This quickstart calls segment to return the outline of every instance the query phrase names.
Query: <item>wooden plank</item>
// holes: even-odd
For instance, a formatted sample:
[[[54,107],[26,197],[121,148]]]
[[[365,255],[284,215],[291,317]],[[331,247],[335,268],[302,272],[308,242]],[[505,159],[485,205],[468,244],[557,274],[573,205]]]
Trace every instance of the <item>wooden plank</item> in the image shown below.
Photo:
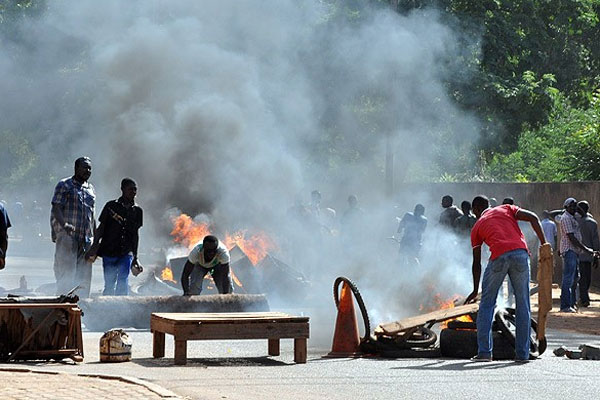
[[[18,309],[25,308],[29,309],[46,308],[55,308],[64,309],[77,308],[77,304],[71,303],[0,303],[0,310],[5,309]]]
[[[153,313],[151,320],[160,320],[172,322],[179,324],[184,324],[209,323],[213,324],[226,323],[239,323],[254,322],[259,323],[265,321],[298,322],[308,322],[309,318],[307,317],[298,317],[285,314],[275,315],[271,314],[267,315],[232,315],[233,313],[225,313],[221,315],[217,315],[215,314],[209,315],[201,313]]]
[[[187,341],[185,340],[179,340],[179,338],[175,338],[174,360],[175,365],[185,365],[187,362]]]
[[[156,358],[160,358],[164,357],[165,351],[165,333],[156,331],[154,331],[153,334],[153,357]]]
[[[201,340],[206,339],[210,340],[221,339],[259,339],[282,338],[309,338],[309,327],[308,323],[287,323],[282,323],[242,324],[233,324],[207,325],[203,324],[195,325],[182,325],[176,327],[174,335],[178,338],[190,340]]]
[[[305,338],[295,338],[294,341],[294,361],[297,363],[306,363],[307,359],[307,339]]]
[[[268,339],[268,354],[272,356],[279,356],[280,354],[280,341],[277,337],[276,339]]]
[[[20,351],[16,358],[25,355],[33,356],[38,355],[52,355],[63,356],[61,355],[68,356],[74,354],[78,354],[79,350],[75,348],[71,349],[60,349],[38,350],[26,350]]]
[[[416,327],[422,326],[428,323],[435,322],[439,322],[459,317],[460,316],[476,312],[480,309],[478,304],[467,304],[447,309],[439,310],[429,313],[379,325],[375,330],[375,335],[395,335],[405,330]]]

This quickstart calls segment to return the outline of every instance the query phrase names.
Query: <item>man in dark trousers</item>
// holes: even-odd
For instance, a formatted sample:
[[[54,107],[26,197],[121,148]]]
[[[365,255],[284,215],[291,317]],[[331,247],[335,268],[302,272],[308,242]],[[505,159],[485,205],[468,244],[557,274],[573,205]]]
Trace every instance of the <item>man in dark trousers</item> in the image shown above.
[[[481,299],[477,320],[478,355],[473,358],[474,361],[491,361],[493,345],[492,340],[492,323],[497,294],[507,273],[515,290],[516,308],[516,338],[515,343],[516,361],[529,361],[530,327],[531,322],[529,289],[530,273],[528,248],[523,234],[518,224],[519,219],[529,222],[539,239],[542,246],[547,244],[537,214],[510,204],[490,208],[488,199],[481,195],[474,198],[472,207],[477,220],[472,229],[471,236],[473,251],[473,262],[472,266],[474,290],[466,299],[466,303],[474,302],[478,293],[481,274],[481,247],[484,242],[489,246],[491,253],[490,259],[483,275]]]
[[[91,160],[87,157],[82,157],[75,160],[74,173],[72,177],[62,179],[56,186],[52,200],[51,219],[52,239],[56,244],[55,252],[54,269],[56,281],[56,291],[58,295],[67,293],[74,288],[80,286],[75,293],[83,298],[89,297],[92,273],[91,263],[86,260],[85,255],[92,243],[95,230],[95,220],[94,211],[96,195],[93,185],[88,182],[92,171]]]
[[[593,219],[589,213],[589,205],[587,201],[583,200],[578,203],[578,207],[581,218],[577,221],[579,222],[583,245],[595,251],[600,250],[600,241],[598,231],[597,222]],[[589,292],[591,281],[592,265],[594,262],[594,257],[585,252],[579,253],[579,268],[580,276],[579,283],[580,307],[589,307],[590,303]]]
[[[139,268],[137,257],[138,252],[139,236],[138,232],[143,224],[143,211],[135,202],[137,191],[137,186],[134,180],[130,178],[124,178],[121,183],[121,189],[122,195],[118,199],[110,201],[104,206],[99,219],[100,223],[92,247],[86,256],[91,260],[98,256],[103,257],[104,285],[103,295],[128,295],[129,286],[128,281],[129,273],[132,267]]]
[[[5,260],[8,244],[8,235],[7,230],[11,227],[11,223],[7,213],[2,203],[0,201],[0,270],[5,267]]]
[[[227,294],[233,292],[233,284],[230,269],[230,255],[225,245],[214,236],[209,235],[204,237],[203,241],[195,246],[190,253],[183,270],[181,278],[182,287],[185,295],[199,295],[202,289],[202,285],[204,278],[207,273],[211,273],[216,287],[220,294]]]

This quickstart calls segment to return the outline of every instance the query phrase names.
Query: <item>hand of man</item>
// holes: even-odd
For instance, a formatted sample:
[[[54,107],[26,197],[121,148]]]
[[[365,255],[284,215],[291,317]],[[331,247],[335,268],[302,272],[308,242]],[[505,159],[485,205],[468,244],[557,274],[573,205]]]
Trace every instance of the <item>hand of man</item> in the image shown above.
[[[88,249],[84,255],[84,257],[88,262],[92,263],[96,260],[97,256],[97,247],[93,246],[89,249]]]
[[[69,235],[73,234],[75,231],[75,227],[73,225],[68,223],[64,223],[63,228]]]
[[[466,299],[464,303],[465,304],[473,303],[476,301],[478,293],[478,291],[474,291],[469,294],[469,295]]]

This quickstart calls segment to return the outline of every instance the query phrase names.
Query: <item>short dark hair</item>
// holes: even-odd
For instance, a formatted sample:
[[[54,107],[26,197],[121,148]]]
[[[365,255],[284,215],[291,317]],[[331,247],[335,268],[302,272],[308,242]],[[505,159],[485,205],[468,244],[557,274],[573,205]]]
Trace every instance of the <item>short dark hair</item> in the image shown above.
[[[470,202],[465,200],[466,201],[461,202],[461,209],[467,209],[471,210],[471,204]]]
[[[472,203],[472,207],[474,208],[483,209],[487,209],[489,206],[489,201],[487,197],[483,195],[478,195],[473,199]]]
[[[85,156],[81,157],[80,157],[75,160],[74,167],[76,168],[81,164],[85,162],[90,162],[91,164],[91,160],[89,157]]]
[[[137,186],[135,181],[132,178],[126,177],[122,179],[121,183],[121,187],[122,189],[126,187],[127,186],[132,186],[130,185]]]
[[[453,201],[453,197],[449,195],[445,195],[442,197],[442,201],[449,201],[452,205]]]
[[[218,243],[218,238],[215,236],[212,235],[208,235],[204,237],[203,242],[204,244],[209,243]]]
[[[514,199],[511,197],[505,197],[502,203],[504,206],[505,204],[514,205]]]

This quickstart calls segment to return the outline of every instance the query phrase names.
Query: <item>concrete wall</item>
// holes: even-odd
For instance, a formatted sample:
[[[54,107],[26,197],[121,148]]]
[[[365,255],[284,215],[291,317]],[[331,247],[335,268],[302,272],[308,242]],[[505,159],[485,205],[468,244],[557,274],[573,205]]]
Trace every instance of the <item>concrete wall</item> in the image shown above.
[[[432,222],[437,220],[437,217],[441,211],[440,201],[442,196],[448,194],[453,196],[455,204],[459,205],[462,200],[472,201],[473,197],[481,193],[489,197],[495,197],[500,204],[505,197],[513,197],[517,205],[535,212],[540,216],[543,210],[562,209],[564,200],[569,197],[573,197],[578,200],[587,200],[590,205],[590,211],[596,218],[600,218],[600,182],[593,181],[591,182],[556,183],[481,183],[477,182],[459,183],[400,184],[397,193],[397,201],[403,208],[410,210],[419,202],[425,204],[428,209],[426,213]],[[600,287],[600,271],[592,271],[593,286]],[[555,268],[555,282],[560,282],[561,260],[557,257],[557,268]],[[533,270],[535,274],[535,264]]]

